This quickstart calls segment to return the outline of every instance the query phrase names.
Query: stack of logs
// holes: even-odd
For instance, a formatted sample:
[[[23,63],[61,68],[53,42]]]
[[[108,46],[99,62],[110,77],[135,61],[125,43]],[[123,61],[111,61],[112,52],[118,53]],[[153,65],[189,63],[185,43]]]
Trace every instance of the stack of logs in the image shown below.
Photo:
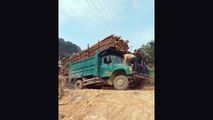
[[[128,40],[125,41],[121,39],[122,38],[114,35],[111,35],[107,37],[100,41],[94,45],[90,47],[87,48],[87,49],[75,54],[76,55],[69,56],[71,57],[67,59],[67,60],[62,63],[63,65],[61,72],[64,76],[68,76],[68,63],[79,60],[89,57],[95,54],[96,50],[103,50],[109,48],[113,48],[119,51],[124,54],[128,52],[129,47],[128,46]]]

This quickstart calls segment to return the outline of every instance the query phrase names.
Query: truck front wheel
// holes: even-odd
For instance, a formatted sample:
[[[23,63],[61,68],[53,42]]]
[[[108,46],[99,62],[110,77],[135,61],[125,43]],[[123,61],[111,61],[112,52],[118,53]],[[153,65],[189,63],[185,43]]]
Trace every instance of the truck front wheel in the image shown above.
[[[127,89],[129,85],[129,81],[126,76],[122,75],[118,75],[114,80],[113,84],[115,89],[119,90],[123,90]]]
[[[81,80],[77,80],[75,83],[75,87],[74,85],[75,89],[75,90],[79,90],[83,88],[83,81]]]

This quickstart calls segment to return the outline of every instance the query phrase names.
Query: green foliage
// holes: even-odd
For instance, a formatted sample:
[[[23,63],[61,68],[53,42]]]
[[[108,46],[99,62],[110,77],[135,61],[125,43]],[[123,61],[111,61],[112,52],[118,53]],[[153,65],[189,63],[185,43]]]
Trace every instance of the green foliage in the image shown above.
[[[150,76],[153,77],[154,77],[154,73],[155,73],[154,67],[150,68]]]
[[[142,45],[141,49],[140,47],[141,52],[145,54],[146,58],[147,64],[150,64],[152,67],[154,64],[154,50],[155,44],[154,40],[151,40],[151,41],[146,44],[147,45]]]

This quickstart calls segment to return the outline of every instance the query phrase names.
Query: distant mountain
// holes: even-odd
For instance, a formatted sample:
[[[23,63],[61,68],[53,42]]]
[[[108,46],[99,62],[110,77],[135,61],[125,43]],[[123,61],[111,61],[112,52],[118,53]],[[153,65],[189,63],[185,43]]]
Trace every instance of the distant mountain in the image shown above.
[[[66,41],[62,38],[59,38],[59,49],[58,54],[59,52],[59,58],[63,56],[66,56],[64,57],[69,56],[71,55],[75,52],[81,51],[80,47],[75,44],[71,43],[73,42]]]

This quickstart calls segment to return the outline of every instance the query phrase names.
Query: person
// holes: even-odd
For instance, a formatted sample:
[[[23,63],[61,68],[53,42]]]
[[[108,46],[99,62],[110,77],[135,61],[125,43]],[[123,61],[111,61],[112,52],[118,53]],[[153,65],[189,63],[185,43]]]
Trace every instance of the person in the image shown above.
[[[150,74],[150,70],[147,64],[146,65],[146,61],[147,57],[146,59],[146,54],[142,54],[141,68],[140,70],[142,74],[143,73],[145,75],[149,76]]]
[[[127,65],[131,66],[131,68],[134,72],[135,70],[136,56],[135,55],[131,53],[128,53],[124,55],[124,58],[123,63],[125,64],[129,64]]]
[[[140,73],[143,66],[143,57],[139,48],[138,50],[136,50],[134,54],[135,54],[136,58],[135,65],[135,70],[138,72],[136,73]]]
[[[124,55],[124,59],[123,62],[124,64],[127,64],[129,60],[130,61],[130,59],[134,59],[135,55],[130,53],[128,53]],[[131,61],[132,61],[132,60]]]

